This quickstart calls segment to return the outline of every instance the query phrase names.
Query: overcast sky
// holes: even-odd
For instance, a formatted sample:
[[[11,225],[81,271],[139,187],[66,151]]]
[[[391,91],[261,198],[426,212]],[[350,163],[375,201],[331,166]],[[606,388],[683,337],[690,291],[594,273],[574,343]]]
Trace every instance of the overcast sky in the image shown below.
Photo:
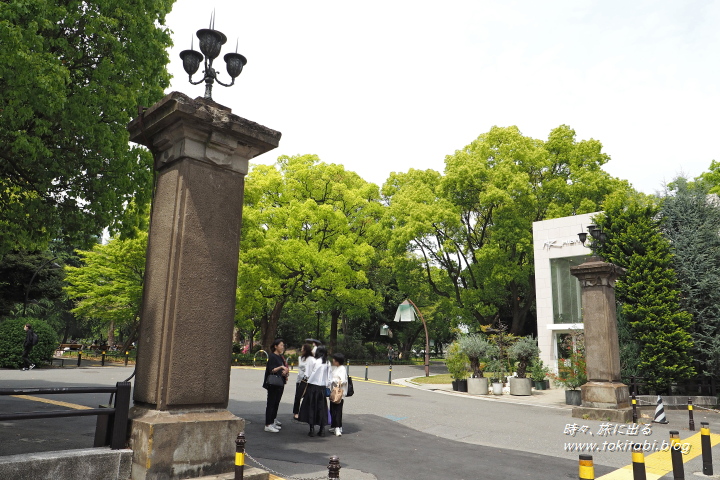
[[[236,41],[249,62],[233,88],[215,87],[213,99],[232,108],[234,113],[282,132],[281,147],[258,158],[258,162],[273,163],[278,155],[314,153],[327,163],[340,163],[372,182],[383,184],[390,172],[412,168],[444,170],[444,158],[494,126],[517,125],[524,135],[545,139],[552,128],[566,123],[575,129],[579,139],[597,138],[613,160],[604,168],[614,175],[631,181],[636,188],[651,193],[682,171],[692,177],[707,169],[712,159],[720,160],[718,137],[720,130],[720,1],[437,1],[298,1],[178,0],[167,20],[176,46],[171,50],[172,88],[194,97],[203,95],[203,85],[190,86],[177,54],[190,46],[190,37],[198,28],[207,28],[212,8],[216,8],[216,28],[229,37],[216,67],[227,81],[222,54],[234,50]]]

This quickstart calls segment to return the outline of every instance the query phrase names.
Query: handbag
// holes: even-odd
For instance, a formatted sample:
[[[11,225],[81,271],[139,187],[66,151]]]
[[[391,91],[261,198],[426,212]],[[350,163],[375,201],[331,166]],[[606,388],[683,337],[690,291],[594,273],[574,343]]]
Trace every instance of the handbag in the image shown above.
[[[346,397],[351,397],[354,393],[354,389],[353,385],[352,378],[348,376],[348,385]]]
[[[280,387],[284,386],[284,380],[281,376],[274,374],[270,374],[267,378],[267,384],[270,386]]]
[[[333,387],[329,397],[331,402],[337,404],[338,404],[342,401],[343,397],[343,390],[340,386],[337,386]]]

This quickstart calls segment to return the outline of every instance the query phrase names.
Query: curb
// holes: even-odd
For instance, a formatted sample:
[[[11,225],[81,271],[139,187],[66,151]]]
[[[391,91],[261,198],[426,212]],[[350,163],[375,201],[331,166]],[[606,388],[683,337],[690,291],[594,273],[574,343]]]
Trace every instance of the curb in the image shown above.
[[[514,405],[519,405],[553,409],[560,410],[571,410],[572,406],[565,407],[556,405],[549,405],[517,401],[510,401],[499,398],[493,395],[482,396],[469,394],[464,392],[459,392],[433,388],[426,388],[412,381],[412,379],[417,377],[409,377],[392,380],[392,383],[396,383],[407,387],[430,392],[435,393],[467,398],[475,400],[484,401]]]

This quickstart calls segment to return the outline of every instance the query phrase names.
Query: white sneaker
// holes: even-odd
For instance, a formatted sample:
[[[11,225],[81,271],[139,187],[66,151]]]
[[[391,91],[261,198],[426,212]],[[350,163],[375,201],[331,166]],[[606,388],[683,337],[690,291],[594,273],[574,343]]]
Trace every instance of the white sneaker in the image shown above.
[[[335,429],[335,435],[339,437],[340,436],[342,435],[342,429],[338,427],[338,428]]]
[[[22,371],[28,371],[29,369],[24,367],[23,366]]]
[[[275,418],[273,425],[278,428],[280,428],[282,427],[282,423],[280,422],[276,419]]]
[[[35,368],[35,364],[31,364],[29,368],[30,369],[31,369]]]
[[[330,429],[329,427],[329,431],[332,433],[335,433],[336,429],[335,427],[331,427]]]
[[[267,425],[269,426],[265,426],[264,430],[265,432],[278,433],[281,431],[273,425]]]

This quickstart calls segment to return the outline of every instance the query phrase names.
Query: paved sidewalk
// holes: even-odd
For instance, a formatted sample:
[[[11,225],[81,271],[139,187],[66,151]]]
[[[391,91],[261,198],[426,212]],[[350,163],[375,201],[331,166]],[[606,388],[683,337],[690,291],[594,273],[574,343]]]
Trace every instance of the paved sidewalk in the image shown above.
[[[452,391],[452,384],[419,384],[412,381],[413,377],[393,380],[394,383],[408,387],[444,394],[458,396],[499,403],[505,403],[563,409],[570,409],[574,406],[565,404],[565,390],[557,388],[553,388],[539,391],[533,390],[532,395],[528,396],[520,396],[510,395],[506,393],[502,395],[475,395],[462,392]]]

